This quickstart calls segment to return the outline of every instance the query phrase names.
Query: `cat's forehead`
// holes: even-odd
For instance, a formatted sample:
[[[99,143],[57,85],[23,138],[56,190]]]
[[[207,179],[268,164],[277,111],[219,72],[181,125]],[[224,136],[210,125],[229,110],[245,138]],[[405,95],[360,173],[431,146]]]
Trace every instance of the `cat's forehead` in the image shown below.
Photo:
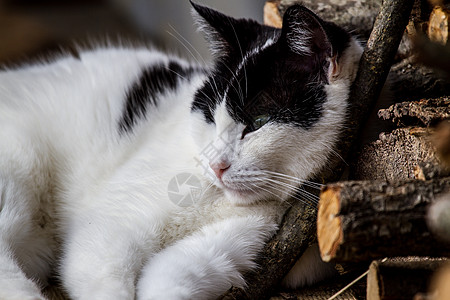
[[[252,49],[245,54],[233,73],[226,75],[225,92],[221,101],[225,101],[230,114],[235,121],[246,123],[261,115],[268,115],[275,121],[297,125],[307,128],[319,120],[321,113],[322,105],[326,99],[322,70],[311,68],[307,59],[301,60],[282,55],[273,40],[268,40],[261,47]]]

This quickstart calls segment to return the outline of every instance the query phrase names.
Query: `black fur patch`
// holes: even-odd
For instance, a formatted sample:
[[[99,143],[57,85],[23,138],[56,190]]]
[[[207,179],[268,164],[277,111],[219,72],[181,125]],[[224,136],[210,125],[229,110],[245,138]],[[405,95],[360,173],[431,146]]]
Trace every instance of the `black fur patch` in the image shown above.
[[[167,64],[159,64],[150,66],[142,71],[140,78],[135,82],[127,92],[124,110],[122,117],[119,122],[119,131],[122,133],[130,132],[135,124],[141,119],[145,117],[149,105],[157,106],[158,95],[177,88],[180,81],[187,80],[195,73],[204,72],[203,69],[195,67],[184,67],[175,61],[171,61]]]
[[[226,52],[217,60],[216,67],[203,87],[197,92],[191,110],[203,112],[206,122],[214,123],[214,111],[218,104],[225,99],[228,111],[235,121],[246,124],[250,133],[255,118],[261,115],[268,116],[271,122],[287,123],[307,129],[311,128],[322,116],[323,105],[327,96],[324,88],[328,81],[328,71],[329,63],[328,56],[335,55],[339,57],[348,46],[351,37],[346,31],[335,25],[324,21],[305,8],[294,6],[290,8],[292,14],[298,13],[310,15],[311,24],[322,29],[325,34],[314,38],[322,39],[319,44],[329,43],[333,52],[320,53],[312,39],[311,53],[300,54],[291,51],[285,34],[280,30],[260,25],[259,30],[255,30],[252,23],[251,29],[247,32],[245,26],[239,23],[241,32],[229,27],[229,19],[221,20],[208,20],[210,25],[222,28],[218,32],[226,43],[233,36],[222,33],[228,29],[235,33],[249,36],[246,40],[240,39],[240,51]],[[245,54],[265,44],[269,37],[278,41],[259,52],[249,55],[244,64],[243,59]],[[294,26],[296,22],[289,19],[283,20],[283,26]],[[299,39],[305,38],[299,35]]]
[[[256,55],[247,62],[239,72],[235,79],[231,79],[226,100],[229,113],[234,119],[251,127],[255,118],[261,115],[268,115],[271,122],[288,123],[308,129],[319,120],[322,114],[322,107],[327,98],[323,87],[327,83],[326,68],[309,57],[304,57],[289,53],[276,44]]]

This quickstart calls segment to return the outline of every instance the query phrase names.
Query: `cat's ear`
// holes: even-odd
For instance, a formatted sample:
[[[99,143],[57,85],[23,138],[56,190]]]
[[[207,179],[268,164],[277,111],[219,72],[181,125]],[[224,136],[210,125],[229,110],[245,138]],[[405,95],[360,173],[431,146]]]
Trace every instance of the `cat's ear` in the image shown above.
[[[331,64],[331,73],[335,72],[334,68],[337,68],[336,63],[336,58],[333,52],[332,44],[323,26],[323,21],[315,14],[304,6],[298,5],[294,5],[287,9],[283,17],[283,21],[281,38],[281,42],[285,43],[290,51],[299,55],[317,58],[319,61],[328,60]]]
[[[206,38],[210,44],[211,49],[216,56],[219,56],[224,54],[237,53],[240,55],[245,52],[261,30],[261,25],[252,20],[242,19],[235,19],[212,9],[192,2],[191,0],[190,2],[193,8],[193,15],[198,25],[199,31],[204,32]]]

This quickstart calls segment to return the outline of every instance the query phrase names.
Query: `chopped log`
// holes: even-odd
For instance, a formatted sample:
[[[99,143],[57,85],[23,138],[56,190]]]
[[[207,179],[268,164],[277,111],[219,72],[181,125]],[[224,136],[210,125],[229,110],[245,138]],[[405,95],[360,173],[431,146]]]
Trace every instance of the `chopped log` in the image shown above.
[[[450,10],[444,8],[440,6],[436,6],[433,10],[430,15],[428,27],[428,35],[431,41],[439,43],[443,45],[447,44],[448,40],[449,30],[449,26]]]
[[[264,16],[263,16],[265,24],[273,27],[280,28],[282,27],[282,18],[278,9],[281,0],[270,0],[265,3],[264,8]]]
[[[412,8],[414,0],[384,0],[382,8],[375,22],[374,29],[365,48],[349,101],[351,105],[349,118],[348,131],[343,133],[342,143],[338,144],[335,150],[340,158],[330,162],[322,177],[327,182],[336,180],[341,177],[345,167],[342,157],[347,158],[351,153],[352,141],[355,141],[359,133],[362,120],[366,119],[379,96],[389,70]],[[245,290],[233,287],[229,292],[224,295],[222,299],[266,299],[270,293],[290,270],[296,261],[315,237],[313,233],[300,222],[299,213],[310,222],[314,223],[316,215],[314,211],[306,210],[301,202],[295,201],[280,225],[280,230],[264,248],[257,262],[260,266],[261,272],[247,274],[245,277],[248,284]]]
[[[418,125],[431,126],[436,124],[446,119],[450,119],[450,97],[446,96],[432,99],[423,99],[419,101],[403,102],[392,105],[388,108],[379,110],[378,116],[385,120],[390,120],[398,126]]]
[[[402,179],[428,179],[442,177],[450,175],[450,168],[446,167],[436,153],[436,148],[432,140],[431,136],[434,130],[430,128],[416,127],[398,128],[390,133],[381,133],[378,140],[364,146],[351,168],[349,178],[356,180],[385,180],[392,181]]]
[[[367,280],[367,300],[388,300],[392,299],[401,300],[403,299],[408,300],[412,300],[417,293],[427,293],[431,280],[435,271],[442,267],[448,260],[444,258],[430,259],[432,258],[407,257],[405,258],[396,258],[379,261],[375,261],[370,265]]]
[[[427,0],[416,0],[413,7],[409,22],[407,26],[398,50],[396,57],[398,59],[404,59],[410,57],[414,55],[414,51],[413,42],[417,36],[422,34],[426,31],[427,25],[432,8],[430,4]]]
[[[441,267],[433,277],[430,289],[429,290],[429,295],[431,295],[433,300],[446,300],[450,299],[450,284],[449,286],[450,278],[450,263],[446,263],[445,265]]]
[[[401,99],[404,101],[418,100],[424,98],[432,98],[439,97],[443,95],[450,95],[450,80],[444,77],[442,73],[433,67],[444,68],[450,67],[450,54],[448,54],[448,59],[445,59],[441,50],[429,51],[428,47],[429,43],[424,41],[420,45],[417,41],[422,39],[416,39],[414,44],[415,52],[421,53],[418,60],[428,66],[425,66],[417,63],[417,59],[407,58],[396,64],[391,69],[389,80],[393,95],[393,99]],[[445,47],[440,45],[440,47]]]
[[[364,40],[367,40],[371,32],[375,20],[382,6],[382,0],[324,0],[320,1],[310,0],[280,0],[278,1],[268,1],[271,2],[276,2],[279,16],[282,16],[288,7],[292,5],[301,3],[315,12],[322,18],[328,21],[331,21],[353,32]]]
[[[437,240],[430,232],[427,227],[426,220],[427,207],[440,195],[450,191],[450,177],[426,181],[415,180],[390,182],[358,181],[343,182],[327,185],[321,193],[320,198],[317,224],[319,245],[322,259],[326,261],[347,262],[365,261],[387,257],[400,256],[445,256],[450,255],[450,245]]]

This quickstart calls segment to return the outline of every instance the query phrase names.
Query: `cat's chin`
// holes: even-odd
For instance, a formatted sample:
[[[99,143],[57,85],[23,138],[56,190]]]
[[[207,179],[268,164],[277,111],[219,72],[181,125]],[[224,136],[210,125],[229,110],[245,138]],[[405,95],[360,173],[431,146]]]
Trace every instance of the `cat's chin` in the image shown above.
[[[226,198],[230,203],[238,205],[248,205],[252,204],[261,200],[261,195],[250,190],[240,190],[223,187],[222,189]]]

